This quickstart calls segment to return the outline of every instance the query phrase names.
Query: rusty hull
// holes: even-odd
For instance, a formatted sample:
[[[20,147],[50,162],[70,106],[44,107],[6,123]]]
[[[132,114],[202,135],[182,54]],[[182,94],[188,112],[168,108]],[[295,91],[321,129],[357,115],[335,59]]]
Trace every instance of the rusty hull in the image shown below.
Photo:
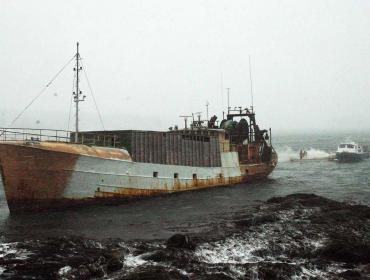
[[[128,186],[120,186],[109,192],[96,189],[94,197],[77,199],[64,197],[63,193],[71,177],[80,155],[84,155],[102,158],[132,161],[127,152],[104,148],[94,148],[81,145],[41,142],[43,143],[23,143],[5,142],[0,144],[0,168],[8,205],[11,212],[37,211],[51,209],[67,209],[74,206],[102,203],[118,203],[127,199],[145,197],[169,193],[207,188],[218,186],[230,185],[265,178],[272,172],[276,163],[264,163],[240,165],[241,176],[225,177],[221,174],[218,178],[194,179],[183,182],[175,178],[173,187],[139,189]]]
[[[139,189],[135,188],[125,187],[116,188],[114,192],[110,192],[98,190],[95,193],[95,197],[101,198],[138,197],[145,197],[158,195],[168,193],[173,193],[177,192],[195,190],[209,188],[219,186],[225,186],[265,179],[268,175],[272,172],[276,165],[276,163],[267,164],[265,163],[258,163],[260,164],[247,165],[243,165],[239,168],[241,168],[242,176],[232,177],[223,177],[203,179],[194,179],[189,183],[181,183],[180,180],[175,180],[174,187],[173,189],[164,188],[162,189]],[[248,169],[247,173],[244,172]]]
[[[75,163],[78,158],[78,154],[47,150],[45,149],[31,148],[27,146],[10,143],[0,143],[0,162],[5,193],[10,211],[24,201],[43,200],[41,201],[61,199],[65,187],[71,174],[69,170],[73,169]]]

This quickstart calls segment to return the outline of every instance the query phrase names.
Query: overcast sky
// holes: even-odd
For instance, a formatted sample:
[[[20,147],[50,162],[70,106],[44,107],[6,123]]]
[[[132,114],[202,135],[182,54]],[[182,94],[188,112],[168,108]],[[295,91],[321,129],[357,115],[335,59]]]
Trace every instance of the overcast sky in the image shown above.
[[[183,122],[178,116],[201,111],[205,113],[205,105],[208,100],[210,113],[221,116],[226,107],[226,87],[231,88],[230,102],[232,106],[251,106],[248,56],[251,55],[255,110],[261,127],[271,127],[276,132],[297,129],[301,131],[370,130],[370,0],[325,0],[233,1],[163,1],[36,1],[0,0],[0,126],[8,126],[18,113],[28,104],[75,53],[76,41],[80,42],[81,56],[103,118],[106,129],[164,129]],[[68,125],[73,76],[71,63],[58,78],[13,126],[27,126],[66,129]],[[84,78],[80,84],[87,100],[80,105],[81,129],[101,129],[91,94]],[[72,110],[70,128],[74,115]]]

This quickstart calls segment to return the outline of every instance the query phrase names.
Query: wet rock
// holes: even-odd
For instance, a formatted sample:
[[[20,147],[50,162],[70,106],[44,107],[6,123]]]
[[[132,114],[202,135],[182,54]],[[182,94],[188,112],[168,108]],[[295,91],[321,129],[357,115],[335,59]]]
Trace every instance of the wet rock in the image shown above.
[[[105,271],[104,270],[99,264],[94,264],[96,263],[87,265],[87,267],[92,277],[98,277],[96,278],[103,277],[105,275]]]
[[[258,266],[257,271],[259,280],[260,279],[282,280],[284,279],[288,280],[293,278],[292,277],[293,275],[297,275],[301,273],[301,269],[299,266],[286,263],[278,263],[262,262],[258,264]]]
[[[69,266],[73,267],[77,267],[88,262],[88,259],[87,261],[86,257],[79,255],[73,255],[75,256],[68,257],[66,261]]]
[[[262,224],[271,223],[275,222],[279,220],[279,218],[276,214],[270,213],[269,214],[257,216],[244,220],[240,220],[235,222],[236,226],[243,227],[257,226]]]
[[[179,234],[175,234],[167,240],[167,248],[172,248],[185,249],[194,250],[196,246],[194,242],[192,240],[188,235]]]
[[[219,273],[206,274],[202,275],[199,275],[195,278],[198,280],[232,280],[236,279],[230,276],[225,273],[221,272],[217,272]]]
[[[108,260],[107,265],[107,272],[112,272],[122,269],[123,265],[120,259],[116,257],[112,257],[112,258]]]
[[[123,278],[121,279],[130,280],[150,280],[154,279],[159,280],[187,280],[190,278],[189,277],[181,273],[177,270],[176,270],[161,266],[148,266],[141,269],[139,269],[131,273]]]
[[[23,250],[27,249],[27,257],[23,258],[18,258],[16,254],[8,256],[11,258],[6,262],[7,268],[17,276],[9,279],[17,278],[28,279],[54,279],[58,278],[69,279],[86,279],[102,277],[106,274],[105,269],[109,273],[119,270],[123,266],[121,260],[123,257],[118,245],[116,244],[110,248],[104,246],[99,242],[79,237],[48,238],[44,240],[27,241],[25,246],[18,245],[16,249]]]
[[[142,259],[149,261],[160,262],[170,261],[174,259],[173,258],[171,252],[166,250],[157,250],[155,251],[142,256]]]
[[[77,279],[86,280],[84,279],[89,279],[91,275],[89,270],[86,266],[82,265],[81,264],[78,268],[76,276],[77,276]]]
[[[288,195],[284,197],[274,197],[266,201],[267,204],[278,204],[280,209],[290,209],[306,207],[318,207],[325,206],[334,205],[338,202],[313,194],[298,193],[294,194]]]
[[[329,243],[317,252],[322,257],[332,260],[341,262],[352,263],[360,263],[365,264],[370,263],[370,244],[369,240],[355,238],[353,235],[341,236],[336,235],[335,238],[328,242]]]
[[[121,250],[117,248],[114,248],[109,251],[105,253],[105,258],[107,261],[107,271],[108,273],[113,272],[119,270],[123,267],[123,265],[122,261],[124,258],[123,254]]]
[[[359,279],[363,279],[360,272],[352,270],[348,270],[346,271],[341,273],[340,272],[338,276],[344,279],[352,279],[354,280]]]
[[[370,219],[370,210],[368,207],[359,205],[348,205],[341,203],[337,202],[336,206],[332,204],[329,206],[324,206],[324,211],[317,213],[311,217],[311,221],[316,224],[322,224],[335,225],[340,223],[343,224],[351,224],[352,227],[362,227],[362,220]]]

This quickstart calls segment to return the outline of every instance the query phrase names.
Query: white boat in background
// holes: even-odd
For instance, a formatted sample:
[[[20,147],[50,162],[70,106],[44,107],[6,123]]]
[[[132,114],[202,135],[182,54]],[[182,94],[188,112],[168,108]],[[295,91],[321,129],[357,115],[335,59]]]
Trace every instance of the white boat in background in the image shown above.
[[[346,143],[341,143],[338,147],[336,154],[336,159],[341,162],[351,162],[360,161],[367,157],[368,153],[364,151],[363,147],[360,145],[354,142],[344,142]]]

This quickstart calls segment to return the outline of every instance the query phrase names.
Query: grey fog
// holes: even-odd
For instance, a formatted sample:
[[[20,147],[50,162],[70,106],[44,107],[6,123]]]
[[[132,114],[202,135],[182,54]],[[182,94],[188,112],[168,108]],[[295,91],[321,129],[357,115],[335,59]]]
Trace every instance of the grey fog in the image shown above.
[[[202,111],[204,119],[208,101],[210,115],[217,114],[220,120],[227,106],[226,88],[230,88],[230,106],[251,106],[251,87],[249,75],[249,56],[251,60],[254,106],[261,127],[271,127],[274,132],[289,131],[368,131],[370,118],[370,1],[339,0],[221,1],[40,1],[0,0],[0,126],[7,127],[76,52],[76,41],[80,43],[82,61],[103,119],[106,129],[165,129],[175,125],[184,125],[180,116]],[[73,61],[12,126],[37,128],[72,129],[74,113],[71,101],[74,65]],[[87,101],[80,103],[80,126],[81,130],[102,129],[89,87],[83,75],[81,85]]]

